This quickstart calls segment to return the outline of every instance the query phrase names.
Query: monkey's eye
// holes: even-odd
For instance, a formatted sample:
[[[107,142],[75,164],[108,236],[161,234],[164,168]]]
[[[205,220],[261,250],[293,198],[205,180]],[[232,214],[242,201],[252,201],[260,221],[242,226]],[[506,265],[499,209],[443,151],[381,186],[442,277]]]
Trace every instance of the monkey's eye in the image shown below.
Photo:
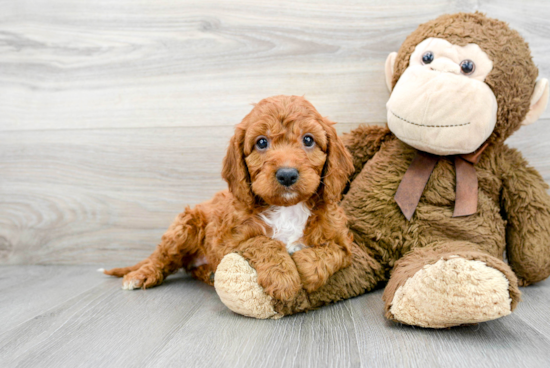
[[[310,134],[306,134],[303,138],[303,143],[305,147],[311,147],[315,144],[315,140],[314,139]]]
[[[426,51],[422,56],[422,60],[423,64],[430,64],[434,60],[434,56],[433,52],[429,51]]]
[[[261,136],[257,138],[256,143],[255,145],[258,150],[262,151],[268,148],[268,141],[266,137],[262,136]]]
[[[469,60],[464,60],[460,63],[461,71],[464,75],[468,75],[472,74],[475,70],[475,64],[473,61]]]

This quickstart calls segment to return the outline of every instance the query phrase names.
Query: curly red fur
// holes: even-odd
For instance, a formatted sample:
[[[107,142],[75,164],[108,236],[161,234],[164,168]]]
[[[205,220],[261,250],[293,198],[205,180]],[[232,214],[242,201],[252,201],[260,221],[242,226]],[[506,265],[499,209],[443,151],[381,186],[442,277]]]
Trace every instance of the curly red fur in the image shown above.
[[[151,256],[134,266],[109,270],[106,274],[123,277],[126,282],[132,281],[135,287],[147,288],[160,284],[170,274],[183,267],[195,277],[212,284],[212,276],[223,257],[231,252],[237,252],[247,259],[258,274],[258,282],[268,294],[279,300],[291,300],[303,288],[310,292],[323,286],[330,276],[351,263],[351,236],[346,225],[346,218],[338,203],[349,176],[353,171],[353,163],[350,155],[332,127],[333,123],[322,117],[306,99],[295,96],[277,96],[260,101],[236,128],[223,163],[222,177],[228,182],[229,191],[219,192],[210,200],[192,209],[188,207],[174,221]],[[303,202],[311,213],[300,240],[307,247],[290,255],[284,243],[272,238],[273,232],[260,215],[272,206],[291,206]],[[299,179],[291,186],[281,185],[276,178],[277,169],[291,166],[299,171]],[[255,146],[260,135],[269,141],[269,149],[261,150]],[[311,135],[316,143],[311,147],[306,147],[302,141],[305,134]]]

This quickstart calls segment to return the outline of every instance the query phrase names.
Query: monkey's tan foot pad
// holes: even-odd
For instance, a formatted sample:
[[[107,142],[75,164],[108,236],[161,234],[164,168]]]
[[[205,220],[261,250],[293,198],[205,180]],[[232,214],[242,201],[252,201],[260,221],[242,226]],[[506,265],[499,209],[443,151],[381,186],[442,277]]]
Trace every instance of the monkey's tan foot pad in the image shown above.
[[[476,323],[492,320],[511,314],[511,298],[508,290],[509,282],[504,274],[480,261],[469,260],[456,256],[446,260],[440,260],[434,264],[425,266],[399,287],[394,295],[390,309],[394,319],[405,324],[431,328],[443,328],[460,325]]]
[[[258,283],[257,278],[257,273],[242,256],[233,253],[225,256],[219,264],[215,273],[214,285],[217,293],[223,303],[232,311],[239,314],[260,319],[276,319],[283,316],[277,313],[273,308],[272,297],[266,294],[263,289]]]

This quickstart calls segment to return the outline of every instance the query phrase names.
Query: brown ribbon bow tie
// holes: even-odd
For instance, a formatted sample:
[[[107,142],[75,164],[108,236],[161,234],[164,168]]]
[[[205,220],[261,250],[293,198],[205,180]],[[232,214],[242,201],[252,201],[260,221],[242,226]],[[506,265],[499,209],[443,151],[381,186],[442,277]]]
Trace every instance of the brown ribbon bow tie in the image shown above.
[[[437,156],[418,150],[416,155],[406,172],[398,188],[394,198],[401,209],[407,220],[411,219],[419,202],[420,198],[434,168],[441,156]],[[482,153],[489,144],[485,143],[473,153],[455,156],[456,180],[456,188],[455,205],[453,217],[466,216],[474,214],[477,210],[478,194],[478,183],[476,171],[474,166],[479,160]]]

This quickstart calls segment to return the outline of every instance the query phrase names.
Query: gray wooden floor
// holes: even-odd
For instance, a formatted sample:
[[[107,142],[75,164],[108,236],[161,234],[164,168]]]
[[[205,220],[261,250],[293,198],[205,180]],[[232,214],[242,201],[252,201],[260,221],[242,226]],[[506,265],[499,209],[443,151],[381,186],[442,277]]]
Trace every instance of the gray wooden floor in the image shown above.
[[[380,290],[308,313],[288,317],[275,321],[256,320],[236,315],[223,306],[213,288],[190,278],[182,273],[169,277],[165,285],[145,291],[124,291],[120,289],[120,281],[98,273],[91,266],[1,266],[0,274],[0,367],[544,367],[548,367],[550,360],[550,280],[522,290],[524,300],[513,315],[497,320],[473,326],[442,330],[429,330],[398,325],[384,319]]]

